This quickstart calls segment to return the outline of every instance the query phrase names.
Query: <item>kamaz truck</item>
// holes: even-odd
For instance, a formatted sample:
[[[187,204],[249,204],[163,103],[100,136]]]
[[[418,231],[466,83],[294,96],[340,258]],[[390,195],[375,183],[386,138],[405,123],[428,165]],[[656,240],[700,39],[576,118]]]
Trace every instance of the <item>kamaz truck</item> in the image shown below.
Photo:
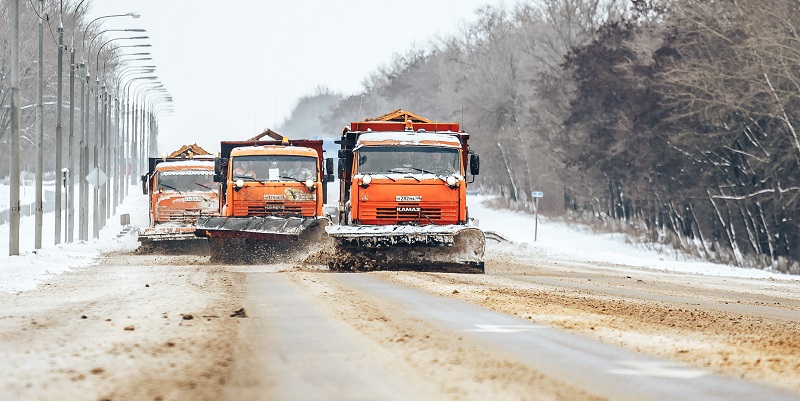
[[[214,161],[214,181],[222,184],[219,216],[199,218],[195,226],[195,235],[209,239],[212,260],[233,263],[249,263],[267,258],[272,261],[299,254],[311,244],[324,238],[324,228],[330,220],[323,210],[327,182],[333,181],[333,159],[324,160],[321,140],[291,140],[267,129],[273,140],[265,141],[258,137],[245,141],[223,141],[220,145],[220,155]]]
[[[468,143],[469,135],[459,129],[459,123],[435,122],[399,109],[381,117],[351,123],[341,134],[339,155],[340,198],[338,208],[338,224],[326,227],[326,232],[333,238],[335,249],[329,267],[333,270],[414,270],[482,273],[484,269],[483,257],[485,244],[485,234],[471,223],[466,193],[467,186],[479,171],[479,157],[470,150]]]
[[[186,250],[195,245],[202,246],[206,243],[195,236],[194,224],[199,217],[217,216],[219,207],[218,198],[220,186],[213,181],[213,159],[209,153],[196,145],[185,146],[171,154],[165,154],[158,158],[149,158],[149,172],[141,177],[143,193],[149,196],[149,210],[150,222],[149,227],[140,229],[138,235],[142,251],[175,251]]]

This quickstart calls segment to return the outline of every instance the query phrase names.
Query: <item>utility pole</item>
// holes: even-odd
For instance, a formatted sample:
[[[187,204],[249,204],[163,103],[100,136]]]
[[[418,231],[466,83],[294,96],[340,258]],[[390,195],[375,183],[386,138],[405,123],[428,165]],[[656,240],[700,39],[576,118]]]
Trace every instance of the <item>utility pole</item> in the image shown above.
[[[116,216],[117,208],[121,199],[122,186],[120,185],[123,180],[121,180],[120,157],[120,147],[121,141],[120,136],[121,132],[119,127],[120,123],[120,105],[118,92],[120,88],[115,88],[112,118],[113,150],[112,154],[114,173],[113,209],[111,214]]]
[[[56,178],[55,195],[55,230],[54,242],[56,246],[61,243],[62,211],[62,183],[61,179],[63,160],[62,162],[63,144],[62,108],[63,88],[63,23],[60,12],[59,17],[58,35],[57,82],[57,113],[56,136],[55,163],[55,174]]]
[[[43,110],[43,28],[44,0],[39,0],[38,46],[38,63],[37,86],[37,102],[35,111],[36,129],[37,138],[36,145],[36,178],[35,201],[35,249],[42,249],[43,209],[43,151],[44,133]]]
[[[95,84],[95,92],[93,96],[95,100],[94,127],[94,140],[93,157],[95,169],[99,170],[99,161],[98,150],[100,132],[99,131],[100,126],[99,117],[99,103],[101,99],[99,88],[99,77],[96,77]],[[99,178],[93,187],[93,225],[92,229],[93,233],[93,238],[99,238],[100,225],[99,196]],[[99,171],[96,171],[99,175]]]
[[[107,129],[108,95],[105,84],[104,82],[101,92],[101,127],[100,131],[101,145],[100,151],[101,163],[100,161],[101,169],[106,175],[110,177],[110,171],[108,165],[108,159],[107,154],[108,144]],[[105,227],[108,218],[107,213],[107,197],[110,181],[106,181],[106,183],[101,186],[102,188],[100,192],[100,217],[101,223],[100,228]]]
[[[138,117],[137,112],[138,114],[137,104],[134,99],[131,109],[131,117],[130,115],[132,129],[131,133],[132,137],[132,147],[130,153],[132,169],[131,180],[130,184],[132,185],[136,184],[137,176],[139,173],[139,151],[140,141],[138,133],[139,125],[137,117]]]
[[[19,255],[20,206],[20,87],[19,55],[20,45],[20,16],[19,0],[13,0],[13,7],[12,16],[13,22],[11,46],[11,99],[10,103],[11,109],[11,145],[10,180],[10,205],[9,256]]]
[[[79,176],[78,174],[80,200],[79,201],[79,239],[83,241],[88,240],[88,226],[89,222],[88,211],[88,184],[85,178],[88,174],[88,125],[87,88],[89,85],[89,75],[87,65],[83,63],[84,69],[87,69],[85,77],[81,77],[81,136],[79,144]]]
[[[65,241],[69,243],[74,242],[74,190],[76,170],[75,166],[74,145],[75,138],[74,133],[75,103],[74,98],[76,64],[75,66],[74,37],[70,52],[70,89],[69,98],[70,105],[69,128],[68,159],[69,173],[67,189],[67,217]]]

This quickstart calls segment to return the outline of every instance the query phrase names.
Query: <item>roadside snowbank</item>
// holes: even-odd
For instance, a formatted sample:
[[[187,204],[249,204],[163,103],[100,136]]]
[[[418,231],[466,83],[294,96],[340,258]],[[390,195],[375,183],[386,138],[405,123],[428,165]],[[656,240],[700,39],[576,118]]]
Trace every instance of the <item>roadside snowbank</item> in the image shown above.
[[[132,226],[148,225],[147,206],[147,196],[138,195],[138,187],[130,187],[130,194],[117,208],[117,212],[100,231],[100,238],[66,244],[54,245],[55,213],[47,213],[43,215],[42,249],[36,250],[34,246],[35,226],[35,216],[22,217],[20,227],[20,256],[8,256],[9,242],[9,224],[0,225],[0,238],[3,242],[0,246],[0,292],[10,293],[33,289],[41,282],[53,275],[59,274],[71,269],[96,264],[96,259],[104,253],[125,250],[132,250],[138,247],[137,237],[133,231],[127,234],[118,236],[125,228],[119,223],[121,214],[130,214]]]
[[[712,263],[688,257],[672,250],[659,251],[628,243],[622,234],[599,234],[569,226],[560,222],[555,222],[539,217],[538,236],[535,232],[535,216],[525,213],[492,209],[482,203],[490,198],[483,196],[471,197],[470,214],[479,220],[479,227],[485,231],[493,231],[514,242],[493,247],[507,253],[549,260],[561,260],[573,262],[593,262],[640,267],[662,271],[718,276],[749,278],[766,278],[786,280],[800,280],[800,276],[777,273],[756,269],[750,269]]]

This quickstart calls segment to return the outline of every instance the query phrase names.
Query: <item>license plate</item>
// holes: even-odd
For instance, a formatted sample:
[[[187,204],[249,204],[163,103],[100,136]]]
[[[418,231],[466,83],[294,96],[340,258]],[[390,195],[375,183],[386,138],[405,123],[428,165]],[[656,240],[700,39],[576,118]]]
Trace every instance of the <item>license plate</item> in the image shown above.
[[[399,202],[418,202],[422,201],[422,196],[396,196],[396,201]]]

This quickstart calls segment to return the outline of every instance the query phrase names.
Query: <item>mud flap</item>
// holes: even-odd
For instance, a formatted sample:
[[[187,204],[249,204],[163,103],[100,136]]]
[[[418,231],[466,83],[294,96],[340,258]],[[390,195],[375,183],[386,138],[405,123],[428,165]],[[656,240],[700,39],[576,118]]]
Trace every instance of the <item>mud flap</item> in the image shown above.
[[[387,226],[381,227],[366,227],[362,230],[357,227],[349,227],[343,230],[337,230],[338,226],[325,229],[334,239],[334,252],[333,259],[329,264],[329,269],[337,271],[404,270],[465,273],[484,273],[484,265],[483,258],[485,246],[485,238],[483,232],[475,227],[455,226],[428,226],[411,228],[406,226]]]

